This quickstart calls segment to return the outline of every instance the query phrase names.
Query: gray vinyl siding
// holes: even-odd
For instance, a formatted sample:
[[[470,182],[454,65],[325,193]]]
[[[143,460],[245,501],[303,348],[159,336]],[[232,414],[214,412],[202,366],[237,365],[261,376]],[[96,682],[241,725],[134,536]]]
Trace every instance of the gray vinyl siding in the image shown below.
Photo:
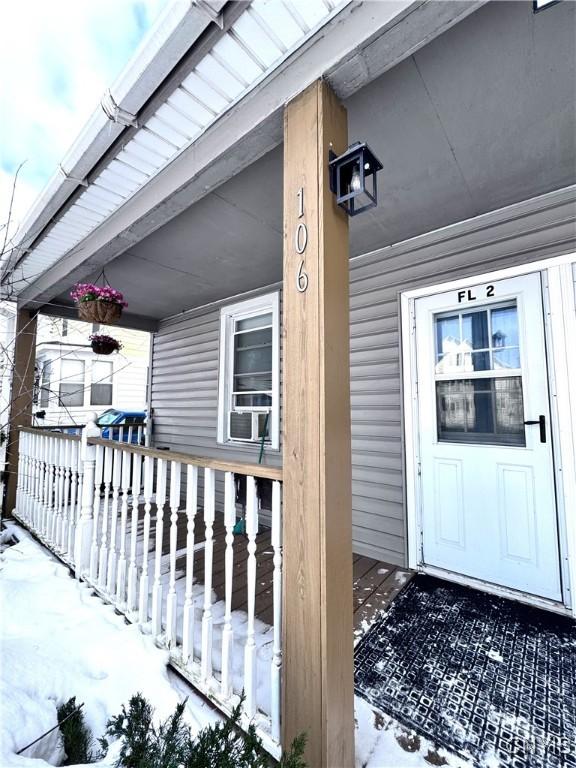
[[[178,317],[162,322],[153,342],[153,362],[151,382],[151,395],[154,412],[154,446],[167,446],[174,450],[210,457],[219,457],[241,462],[257,462],[260,446],[218,445],[217,440],[219,356],[220,308],[228,302],[222,302],[207,309],[185,313]],[[281,452],[266,448],[262,463],[273,466],[281,466]]]
[[[403,468],[402,403],[399,296],[402,291],[525,263],[573,251],[576,244],[574,189],[517,205],[353,259],[351,263],[350,305],[353,513],[353,550],[395,564],[406,565],[406,522]],[[154,342],[152,381],[152,404],[155,410],[155,444],[209,456],[228,456],[243,461],[254,461],[258,450],[216,445],[218,381],[219,305],[163,321]],[[280,466],[281,454],[268,452],[265,462]]]

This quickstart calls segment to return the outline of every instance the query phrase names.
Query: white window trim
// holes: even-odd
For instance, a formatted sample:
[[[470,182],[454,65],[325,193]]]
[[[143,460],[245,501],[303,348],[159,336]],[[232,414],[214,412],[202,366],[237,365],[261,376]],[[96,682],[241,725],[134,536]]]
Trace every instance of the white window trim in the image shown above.
[[[221,308],[220,317],[220,343],[217,440],[219,444],[241,447],[258,446],[258,441],[254,443],[230,439],[228,435],[228,415],[231,401],[230,376],[233,366],[233,344],[231,344],[233,324],[237,319],[272,312],[272,399],[270,440],[269,449],[279,450],[279,421],[280,403],[279,370],[280,364],[279,341],[279,292],[274,292],[235,303]]]
[[[108,408],[113,407],[114,399],[114,382],[115,366],[113,360],[96,360],[92,357],[88,367],[85,389],[85,400],[86,398],[89,404],[85,407],[104,408]],[[92,385],[95,383],[101,383],[110,384],[111,388],[110,404],[97,405],[92,403]],[[96,362],[103,362],[109,364],[111,368],[109,377],[110,381],[103,381],[100,379],[95,382],[93,380],[94,370]]]
[[[55,393],[50,395],[50,404],[46,407],[59,413],[68,413],[77,414],[78,412],[96,409],[113,407],[117,392],[116,365],[114,360],[104,361],[112,363],[111,379],[112,389],[112,401],[110,405],[92,406],[91,401],[92,370],[95,360],[93,354],[87,350],[82,352],[61,356],[46,355],[41,362],[50,361],[52,364],[52,379],[51,392],[56,392],[55,386],[59,387],[62,380],[62,363],[65,359],[84,361],[84,395],[82,404],[75,406],[61,406],[58,398]]]

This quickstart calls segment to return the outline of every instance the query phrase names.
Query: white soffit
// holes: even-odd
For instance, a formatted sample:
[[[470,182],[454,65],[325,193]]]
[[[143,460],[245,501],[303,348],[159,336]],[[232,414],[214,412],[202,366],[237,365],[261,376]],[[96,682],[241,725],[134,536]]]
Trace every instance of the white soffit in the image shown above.
[[[20,262],[13,277],[13,287],[17,294],[78,244],[190,144],[259,82],[265,78],[283,61],[330,19],[348,5],[351,0],[253,0],[235,22],[144,124],[138,124],[136,133],[90,183],[48,232]],[[127,116],[115,113],[113,103],[109,110],[121,123]]]

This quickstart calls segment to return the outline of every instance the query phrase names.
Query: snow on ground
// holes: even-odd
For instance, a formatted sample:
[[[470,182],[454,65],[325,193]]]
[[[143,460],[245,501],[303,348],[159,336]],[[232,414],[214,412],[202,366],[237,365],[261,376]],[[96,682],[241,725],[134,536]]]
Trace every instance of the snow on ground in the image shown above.
[[[160,649],[134,625],[128,624],[86,586],[73,579],[66,568],[19,527],[11,526],[0,538],[0,768],[58,765],[63,757],[58,729],[19,757],[14,753],[55,725],[57,707],[73,696],[85,703],[84,712],[87,723],[96,737],[102,735],[109,716],[117,714],[133,693],[140,691],[151,701],[160,719],[172,713],[177,702],[188,696],[187,719],[194,732],[217,719],[218,715],[167,667],[168,653]],[[469,764],[458,759],[404,728],[356,696],[356,768],[428,768],[432,765],[447,765],[451,768],[469,768]],[[118,751],[113,748],[99,766],[111,766]],[[10,547],[14,534],[20,542]]]
[[[441,748],[437,748],[433,743],[409,729],[405,728],[388,716],[375,709],[363,699],[355,696],[355,711],[356,729],[355,734],[356,764],[355,768],[431,768],[431,766],[444,766],[448,768],[472,768],[472,763],[461,759]],[[495,768],[499,763],[493,763]],[[491,768],[490,763],[486,765]]]
[[[56,708],[74,695],[78,703],[84,702],[85,719],[96,737],[102,735],[109,717],[117,713],[133,694],[139,691],[150,700],[160,718],[166,718],[186,693],[171,686],[171,674],[167,669],[168,653],[156,647],[151,638],[141,634],[136,625],[128,625],[112,608],[93,595],[91,590],[71,577],[69,571],[21,529],[14,527],[20,542],[3,550],[0,560],[0,767],[58,765],[63,756],[58,731],[25,752],[25,757],[14,753],[56,724]],[[215,712],[192,692],[187,705],[187,718],[194,732],[217,719]],[[112,754],[102,765],[112,765]]]

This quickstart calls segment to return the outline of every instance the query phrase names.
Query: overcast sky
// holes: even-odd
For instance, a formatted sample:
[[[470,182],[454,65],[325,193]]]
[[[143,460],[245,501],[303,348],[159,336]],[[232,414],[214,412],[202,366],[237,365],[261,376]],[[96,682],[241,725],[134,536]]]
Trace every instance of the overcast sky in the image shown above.
[[[16,187],[15,222],[22,218],[53,173],[105,92],[126,64],[149,28],[169,0],[4,0],[0,5],[0,223],[5,222],[13,176],[19,164],[25,161]]]

